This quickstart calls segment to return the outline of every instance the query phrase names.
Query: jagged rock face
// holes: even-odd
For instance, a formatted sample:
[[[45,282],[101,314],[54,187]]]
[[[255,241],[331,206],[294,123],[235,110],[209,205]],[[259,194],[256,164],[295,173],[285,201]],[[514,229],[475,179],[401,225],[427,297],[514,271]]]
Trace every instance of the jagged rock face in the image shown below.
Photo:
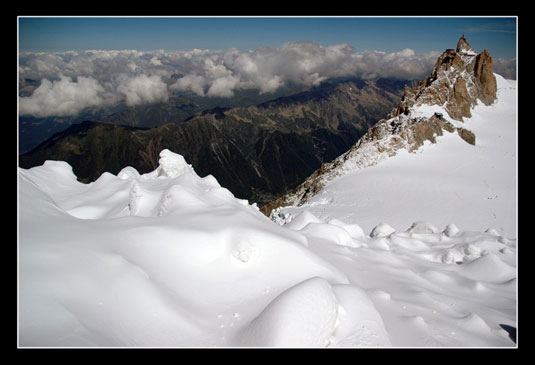
[[[471,117],[471,113],[470,111],[472,104],[470,96],[467,88],[467,84],[465,80],[461,78],[458,78],[453,87],[453,96],[448,103],[448,111],[450,116],[454,119],[462,121],[462,117]]]
[[[493,103],[496,98],[497,87],[495,78],[492,69],[492,59],[487,50],[486,49],[476,57],[474,69],[475,79],[479,85],[478,89],[479,93],[479,98],[485,105],[489,105]]]
[[[413,88],[406,88],[402,101],[397,109],[386,118],[396,117],[400,114],[407,114],[411,107],[425,104],[432,105],[445,105],[447,112],[452,119],[463,121],[463,117],[467,118],[471,117],[470,109],[477,104],[478,98],[486,105],[492,104],[496,98],[496,82],[492,67],[492,59],[487,50],[477,54],[463,36],[458,42],[456,50],[448,49],[439,56],[431,74]]]
[[[406,86],[401,102],[388,116],[369,129],[350,150],[332,162],[325,164],[290,194],[285,195],[262,209],[265,214],[269,215],[272,209],[289,205],[302,205],[324,187],[327,182],[354,169],[375,165],[380,161],[396,154],[398,150],[404,148],[410,152],[417,151],[427,140],[435,144],[437,136],[456,131],[460,138],[474,146],[476,142],[476,136],[469,130],[455,125],[440,115],[421,116],[416,110],[423,105],[437,105],[443,107],[450,118],[463,123],[463,118],[471,118],[471,108],[477,104],[479,100],[486,105],[492,104],[496,98],[496,81],[492,69],[492,59],[486,49],[478,55],[463,36],[458,42],[456,49],[448,49],[439,56],[431,74],[411,88]]]
[[[472,48],[468,42],[463,35],[459,40],[457,44],[456,51],[458,53],[464,52],[465,53],[472,53],[474,52]]]

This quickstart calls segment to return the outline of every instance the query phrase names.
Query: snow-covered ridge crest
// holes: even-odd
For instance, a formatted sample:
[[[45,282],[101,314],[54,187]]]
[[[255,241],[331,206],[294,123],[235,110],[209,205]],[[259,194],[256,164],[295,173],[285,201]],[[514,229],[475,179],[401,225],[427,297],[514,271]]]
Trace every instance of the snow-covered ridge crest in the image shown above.
[[[192,168],[186,162],[183,156],[173,153],[167,149],[165,149],[160,152],[159,166],[157,170],[158,170],[158,176],[164,176],[174,178],[182,175],[187,167]]]
[[[491,106],[496,101],[497,85],[496,78],[504,79],[492,72],[492,59],[486,50],[478,54],[472,48],[463,35],[458,42],[456,50],[448,49],[438,58],[431,74],[411,88],[406,86],[401,102],[391,113],[368,130],[351,149],[330,163],[324,164],[292,192],[263,207],[262,211],[268,215],[276,207],[304,204],[324,187],[326,183],[336,177],[358,169],[373,166],[382,161],[397,154],[400,149],[414,152],[427,142],[436,143],[436,138],[446,133],[455,133],[467,143],[475,145],[477,136],[470,129],[470,124],[462,118],[472,118],[471,110],[477,105]]]

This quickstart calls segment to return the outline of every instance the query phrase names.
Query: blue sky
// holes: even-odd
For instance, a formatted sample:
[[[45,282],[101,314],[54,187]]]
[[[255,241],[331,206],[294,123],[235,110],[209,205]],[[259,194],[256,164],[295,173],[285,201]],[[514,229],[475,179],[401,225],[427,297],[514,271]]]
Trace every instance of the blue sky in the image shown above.
[[[388,17],[253,17],[178,17],[172,18],[156,17],[75,17],[19,17],[19,51],[45,52],[78,51],[94,49],[109,50],[135,49],[141,51],[150,51],[162,49],[167,51],[200,49],[221,50],[231,48],[247,50],[265,46],[278,47],[286,42],[313,41],[325,46],[346,43],[354,47],[356,51],[376,50],[388,52],[395,52],[409,47],[417,53],[432,51],[442,51],[447,48],[454,48],[459,37],[463,34],[477,51],[487,48],[494,58],[516,58],[517,19],[513,17]]]

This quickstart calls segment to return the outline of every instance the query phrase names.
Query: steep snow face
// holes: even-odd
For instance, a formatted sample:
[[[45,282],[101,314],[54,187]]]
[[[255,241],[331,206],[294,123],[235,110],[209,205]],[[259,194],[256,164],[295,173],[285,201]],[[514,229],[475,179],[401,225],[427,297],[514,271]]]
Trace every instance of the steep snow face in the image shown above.
[[[515,346],[500,325],[516,326],[516,240],[508,240],[495,231],[469,233],[451,224],[442,233],[430,223],[417,222],[405,233],[387,224],[378,225],[369,237],[357,222],[340,219],[325,220],[306,210],[285,227],[275,224],[246,202],[235,198],[211,176],[200,178],[181,156],[164,149],[160,155],[160,166],[153,172],[141,175],[131,167],[126,167],[117,176],[106,173],[92,184],[79,183],[68,164],[54,160],[29,170],[19,169],[19,344],[23,347],[124,347],[232,347],[237,346],[260,347],[493,346]],[[281,214],[281,222],[290,220],[293,216]]]
[[[490,227],[509,237],[516,237],[517,147],[516,82],[495,75],[498,87],[496,102],[490,106],[479,104],[472,109],[472,117],[461,123],[448,117],[443,107],[436,105],[420,105],[411,110],[410,117],[428,117],[436,112],[443,113],[445,121],[472,131],[476,137],[475,145],[468,144],[455,133],[448,133],[436,137],[436,143],[427,142],[416,151],[410,152],[402,145],[393,153],[375,153],[376,145],[349,152],[343,162],[323,179],[324,188],[301,207],[290,207],[279,209],[279,214],[290,214],[294,216],[306,209],[326,221],[335,218],[359,224],[368,232],[378,224],[378,219],[391,225],[397,229],[405,229],[416,221],[425,220],[442,227],[452,222],[464,230],[483,231]]]

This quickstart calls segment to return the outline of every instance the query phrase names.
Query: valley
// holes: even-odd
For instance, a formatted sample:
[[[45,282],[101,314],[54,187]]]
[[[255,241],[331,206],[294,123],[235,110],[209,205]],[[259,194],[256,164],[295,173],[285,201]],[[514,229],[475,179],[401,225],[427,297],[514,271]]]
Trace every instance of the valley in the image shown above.
[[[346,151],[372,126],[396,106],[407,81],[382,79],[370,81],[348,79],[334,82],[328,82],[308,90],[247,107],[222,108],[218,107],[205,110],[180,122],[167,123],[151,128],[121,125],[120,120],[135,111],[124,112],[112,122],[105,118],[100,121],[88,121],[73,125],[66,130],[56,134],[32,150],[19,156],[19,165],[25,169],[40,165],[46,160],[63,160],[72,165],[75,174],[79,180],[87,183],[95,180],[104,172],[117,173],[123,166],[131,166],[142,172],[152,171],[157,164],[159,150],[167,148],[183,155],[202,177],[211,174],[237,197],[263,205],[294,188],[323,163],[331,161]],[[148,123],[135,123],[131,125],[140,124],[146,127]]]

